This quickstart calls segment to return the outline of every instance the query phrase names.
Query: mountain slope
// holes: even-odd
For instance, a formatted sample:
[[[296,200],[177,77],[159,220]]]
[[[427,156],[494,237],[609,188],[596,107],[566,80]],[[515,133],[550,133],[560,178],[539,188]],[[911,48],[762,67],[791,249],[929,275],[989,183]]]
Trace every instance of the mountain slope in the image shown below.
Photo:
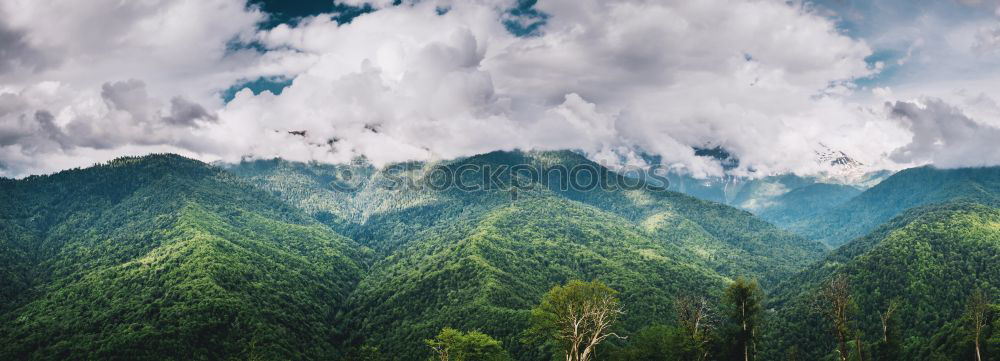
[[[363,165],[332,167],[277,161],[259,161],[230,166],[229,170],[328,221],[329,225],[378,251],[380,258],[351,297],[351,315],[356,336],[399,359],[422,359],[422,340],[433,336],[442,326],[482,330],[503,341],[508,348],[525,359],[540,359],[538,351],[520,342],[520,332],[526,328],[529,310],[551,286],[573,279],[601,279],[620,291],[629,308],[624,326],[632,331],[651,322],[665,322],[673,317],[672,301],[678,294],[696,293],[717,296],[728,278],[743,276],[759,278],[768,286],[824,255],[823,246],[780,230],[745,211],[653,187],[571,187],[566,185],[617,184],[625,178],[572,152],[495,152],[447,162],[401,164],[377,170]],[[347,191],[338,190],[329,183],[342,182],[349,171],[358,188]],[[445,175],[461,175],[461,186],[439,187]],[[410,186],[385,187],[399,182]],[[572,173],[581,166],[589,171]]]
[[[848,240],[860,237],[908,209],[928,204],[963,200],[993,206],[1000,206],[1000,167],[951,169],[936,169],[929,166],[901,171],[849,201],[830,210],[792,225],[790,229],[810,239],[822,240],[833,247],[839,246]]]
[[[122,158],[105,165],[5,183],[3,191],[19,202],[0,210],[4,220],[18,225],[26,236],[17,240],[28,255],[29,287],[4,307],[0,359],[60,359],[67,358],[108,359],[326,358],[336,356],[339,316],[349,292],[362,276],[358,260],[364,257],[350,240],[336,234],[295,209],[220,170],[172,154],[138,158]]]
[[[808,353],[806,359],[818,359],[824,350],[833,350],[832,326],[812,310],[812,300],[820,285],[838,273],[848,277],[861,325],[869,341],[882,337],[878,315],[894,299],[901,300],[899,324],[911,352],[917,352],[938,329],[961,316],[966,300],[976,288],[993,295],[1000,293],[1000,210],[976,204],[960,202],[920,207],[909,211],[887,223],[869,235],[847,244],[813,267],[783,283],[773,295],[772,306],[778,309],[780,346],[774,347],[777,353],[792,345]]]

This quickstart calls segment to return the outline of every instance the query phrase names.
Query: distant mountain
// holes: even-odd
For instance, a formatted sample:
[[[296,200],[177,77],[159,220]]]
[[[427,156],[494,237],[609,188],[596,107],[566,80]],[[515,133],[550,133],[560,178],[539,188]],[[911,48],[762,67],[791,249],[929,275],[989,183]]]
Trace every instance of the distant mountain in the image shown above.
[[[760,217],[782,227],[786,227],[799,221],[817,215],[844,203],[863,192],[855,187],[835,184],[817,183],[797,188],[774,198],[770,205],[761,208],[757,213]]]
[[[852,185],[864,187],[869,187],[875,184],[870,184],[873,174],[877,174],[881,172],[873,172],[866,167],[864,163],[858,161],[851,157],[843,151],[835,150],[820,142],[818,149],[814,151],[816,162],[827,169],[817,177],[823,182],[846,185]]]
[[[790,229],[811,239],[821,240],[833,247],[839,246],[847,241],[864,235],[906,210],[917,206],[950,201],[963,200],[993,206],[1000,205],[1000,167],[951,169],[937,169],[929,166],[901,171],[847,202],[791,225]]]
[[[739,166],[739,159],[721,147],[705,148],[695,148],[695,155],[710,158],[720,163],[727,175],[702,179],[692,177],[686,173],[672,172],[666,175],[670,182],[669,189],[702,199],[725,204],[747,210],[769,221],[784,227],[817,213],[821,213],[849,199],[852,193],[856,195],[880,182],[892,174],[889,170],[872,171],[862,163],[844,153],[819,144],[815,153],[816,162],[826,169],[822,173],[810,176],[787,174],[758,177],[735,176],[727,172]],[[660,161],[655,156],[646,160],[653,163]]]
[[[336,338],[343,334],[341,314],[349,294],[360,279],[365,250],[276,198],[219,169],[175,155],[154,155],[140,158],[123,158],[95,167],[1,182],[0,225],[5,262],[3,272],[5,293],[0,308],[0,359],[234,359],[321,358],[337,356]]]
[[[939,332],[955,332],[955,328],[941,328],[961,318],[967,300],[974,290],[979,289],[990,295],[1000,294],[1000,209],[962,201],[912,208],[869,234],[845,245],[820,262],[785,282],[771,295],[771,305],[777,312],[776,328],[771,336],[777,344],[771,346],[772,356],[780,355],[793,345],[801,352],[800,359],[819,360],[834,350],[833,327],[814,310],[813,300],[818,289],[836,274],[847,275],[858,319],[850,327],[860,327],[864,332],[863,340],[871,345],[882,338],[882,329],[878,316],[892,300],[899,300],[898,320],[899,340],[905,350],[905,359],[923,360],[940,359],[960,359],[956,349],[937,351],[930,341]],[[933,169],[919,169],[918,172],[941,172]]]

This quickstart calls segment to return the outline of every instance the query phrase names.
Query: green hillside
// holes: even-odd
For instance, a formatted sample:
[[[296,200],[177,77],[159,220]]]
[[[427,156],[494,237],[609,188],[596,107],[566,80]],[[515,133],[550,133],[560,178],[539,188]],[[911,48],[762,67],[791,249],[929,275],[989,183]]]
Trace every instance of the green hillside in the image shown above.
[[[653,321],[671,319],[673,296],[692,289],[715,293],[722,288],[724,279],[700,263],[685,251],[650,239],[628,221],[587,206],[554,197],[532,197],[514,202],[481,215],[471,216],[449,225],[424,231],[408,246],[374,266],[373,271],[359,286],[351,300],[352,319],[358,320],[360,334],[383,350],[400,359],[421,359],[411,351],[420,348],[420,340],[431,337],[441,328],[447,326],[465,329],[478,329],[498,337],[523,359],[535,359],[539,355],[519,342],[520,333],[528,327],[529,311],[550,287],[575,279],[599,279],[620,290],[629,302],[626,324],[634,330]]]
[[[863,236],[906,210],[918,206],[949,201],[964,200],[994,206],[1000,205],[1000,167],[949,169],[938,169],[931,167],[921,167],[901,171],[849,201],[830,210],[792,225],[790,229],[810,239],[822,240],[832,247],[840,246],[849,240]]]
[[[3,305],[0,359],[123,359],[334,358],[344,302],[361,275],[359,261],[365,254],[351,241],[332,232],[305,215],[221,170],[171,154],[138,158],[122,158],[101,166],[3,183],[3,194],[15,201],[0,208],[4,225],[4,241],[23,251],[18,269],[24,270],[17,296]]]
[[[832,326],[813,309],[817,290],[834,275],[842,274],[847,276],[856,310],[855,326],[864,331],[865,340],[873,341],[881,338],[881,325],[878,316],[894,299],[900,301],[898,327],[904,348],[912,359],[930,359],[929,340],[948,324],[961,318],[967,300],[976,288],[990,295],[1000,294],[1000,210],[971,203],[950,203],[912,209],[864,237],[847,244],[813,267],[782,284],[772,296],[772,306],[778,310],[778,323],[774,337],[777,343],[771,350],[779,353],[793,345],[803,352],[804,359],[820,359],[834,350]],[[944,355],[949,359],[957,359],[956,355]]]

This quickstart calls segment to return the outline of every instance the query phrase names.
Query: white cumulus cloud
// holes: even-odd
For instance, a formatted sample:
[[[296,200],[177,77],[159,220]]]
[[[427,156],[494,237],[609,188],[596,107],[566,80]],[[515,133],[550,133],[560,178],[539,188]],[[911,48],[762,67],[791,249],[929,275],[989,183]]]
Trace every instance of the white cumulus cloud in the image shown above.
[[[362,156],[375,163],[452,158],[501,149],[577,149],[606,162],[636,162],[640,153],[658,155],[667,164],[699,176],[722,174],[723,168],[712,159],[696,156],[693,147],[723,147],[741,159],[736,174],[812,173],[824,170],[813,158],[821,143],[844,152],[873,167],[894,167],[922,162],[952,163],[939,150],[928,153],[922,138],[928,129],[881,105],[905,86],[877,92],[859,88],[855,81],[878,75],[880,68],[866,60],[875,53],[867,41],[847,36],[830,17],[798,3],[773,0],[708,0],[687,2],[572,0],[540,0],[534,9],[545,14],[545,23],[530,36],[516,37],[506,26],[519,20],[508,10],[518,5],[515,0],[431,1],[340,1],[347,4],[369,3],[378,10],[341,25],[325,13],[267,29],[256,28],[268,15],[241,0],[127,2],[101,0],[83,3],[72,1],[17,1],[0,3],[0,44],[12,50],[0,52],[0,175],[15,176],[86,165],[124,154],[169,150],[206,160],[237,161],[248,157],[345,162]],[[294,79],[281,93],[240,91],[226,104],[219,93],[234,83],[263,76]]]

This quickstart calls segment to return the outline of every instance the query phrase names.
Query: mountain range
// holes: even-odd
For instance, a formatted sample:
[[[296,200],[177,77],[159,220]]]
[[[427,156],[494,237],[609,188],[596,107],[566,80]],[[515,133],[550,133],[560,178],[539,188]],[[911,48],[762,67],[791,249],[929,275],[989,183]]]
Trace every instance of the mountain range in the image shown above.
[[[803,351],[804,359],[824,359],[834,347],[823,322],[810,308],[810,301],[833,276],[846,275],[854,292],[858,328],[868,340],[877,338],[878,312],[890,301],[902,298],[900,325],[906,351],[912,358],[950,357],[968,352],[967,339],[948,338],[949,330],[961,329],[962,304],[973,290],[1000,293],[998,188],[1000,168],[940,169],[925,167],[900,171],[872,187],[831,183],[790,175],[745,182],[727,203],[691,191],[691,179],[670,178],[668,189],[616,173],[570,151],[534,152],[512,151],[437,162],[410,162],[378,168],[364,162],[340,165],[294,162],[278,159],[212,165],[170,154],[123,158],[88,168],[0,182],[0,343],[1,359],[357,359],[357,349],[378,349],[387,359],[422,360],[432,355],[424,342],[445,327],[481,331],[498,339],[516,359],[541,360],[549,357],[539,346],[524,341],[533,308],[549,288],[573,280],[600,280],[619,292],[627,309],[619,331],[630,335],[650,325],[676,323],[675,302],[681,295],[702,296],[719,303],[725,287],[739,277],[759,280],[769,299],[768,359],[780,359],[792,345]],[[744,205],[768,201],[753,212],[728,205],[739,198]],[[569,182],[634,186],[627,187],[566,187]],[[573,176],[560,169],[592,169]]]

